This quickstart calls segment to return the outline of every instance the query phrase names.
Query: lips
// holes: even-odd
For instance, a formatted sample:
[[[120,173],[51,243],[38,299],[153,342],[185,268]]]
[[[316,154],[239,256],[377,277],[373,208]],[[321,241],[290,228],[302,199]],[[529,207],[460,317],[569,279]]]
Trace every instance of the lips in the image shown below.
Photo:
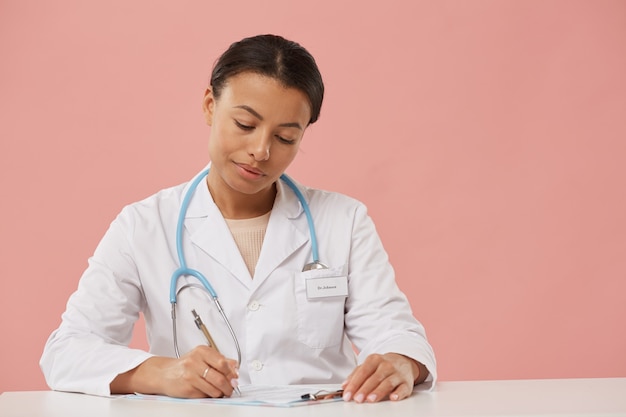
[[[235,164],[238,168],[240,170],[241,174],[249,178],[258,178],[266,175],[262,170],[246,164],[236,163]]]
[[[246,165],[240,164],[239,166],[247,171],[260,175],[264,175],[264,173],[260,170],[256,168]]]

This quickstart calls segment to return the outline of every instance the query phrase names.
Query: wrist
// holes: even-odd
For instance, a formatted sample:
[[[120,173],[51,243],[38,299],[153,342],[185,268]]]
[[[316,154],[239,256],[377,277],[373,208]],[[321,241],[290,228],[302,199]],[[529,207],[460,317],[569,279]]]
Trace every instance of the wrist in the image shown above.
[[[429,372],[425,365],[415,360],[412,360],[414,369],[414,386],[418,385],[425,381],[429,374]]]
[[[162,394],[157,384],[160,379],[156,373],[160,369],[162,369],[164,365],[170,358],[152,356],[147,359],[136,367],[130,370],[116,376],[110,384],[110,388],[111,394],[125,394],[139,392],[146,394]]]

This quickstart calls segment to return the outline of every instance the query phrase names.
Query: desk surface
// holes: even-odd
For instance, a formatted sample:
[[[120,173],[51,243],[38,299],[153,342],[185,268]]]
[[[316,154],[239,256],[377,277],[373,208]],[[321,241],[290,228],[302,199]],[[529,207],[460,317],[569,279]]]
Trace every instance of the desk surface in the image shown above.
[[[283,408],[183,403],[163,401],[143,401],[120,398],[107,398],[76,394],[47,391],[6,392],[0,395],[0,416],[6,417],[23,416],[36,417],[41,416],[52,417],[59,416],[120,417],[146,415],[153,417],[170,416],[198,416],[217,415],[225,417],[234,416],[317,416],[326,413],[333,416],[353,415],[378,417],[382,415],[427,417],[432,416],[578,416],[626,416],[626,378],[570,379],[440,382],[434,392],[415,392],[411,398],[398,402],[387,401],[375,404],[362,404],[338,402],[285,409]]]

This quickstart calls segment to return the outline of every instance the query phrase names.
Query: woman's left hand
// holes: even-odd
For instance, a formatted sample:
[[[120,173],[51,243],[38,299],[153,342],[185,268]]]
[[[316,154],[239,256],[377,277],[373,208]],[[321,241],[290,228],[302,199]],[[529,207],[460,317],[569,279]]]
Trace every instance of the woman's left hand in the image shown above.
[[[342,385],[344,392],[343,397],[345,401],[353,400],[358,403],[367,402],[377,402],[388,397],[392,401],[404,399],[411,395],[414,385],[424,380],[428,373],[425,366],[410,358],[396,353],[387,353],[382,355],[378,354],[373,354],[367,357],[365,361],[354,370]]]

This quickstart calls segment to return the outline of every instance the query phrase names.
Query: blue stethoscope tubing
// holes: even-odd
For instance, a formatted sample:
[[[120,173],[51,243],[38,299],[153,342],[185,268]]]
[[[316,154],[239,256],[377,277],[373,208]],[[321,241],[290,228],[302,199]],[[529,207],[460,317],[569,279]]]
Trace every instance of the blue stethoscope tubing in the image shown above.
[[[201,181],[206,178],[209,172],[208,167],[193,179],[183,199],[179,213],[176,232],[176,246],[179,264],[179,268],[173,272],[170,285],[170,294],[171,312],[173,327],[173,339],[176,356],[180,357],[177,340],[176,321],[176,310],[177,296],[183,289],[191,287],[198,288],[203,288],[207,290],[215,304],[222,318],[227,326],[236,347],[238,356],[238,363],[241,363],[241,353],[239,343],[234,331],[220,303],[216,292],[210,283],[200,271],[188,267],[185,259],[182,241],[182,237],[184,228],[184,222],[189,204],[194,193]],[[314,269],[323,269],[328,268],[319,259],[317,240],[313,220],[308,203],[299,189],[292,179],[283,173],[280,178],[292,189],[299,201],[305,213],[307,220],[310,236],[312,251],[313,262],[304,266],[303,271]],[[195,284],[186,284],[177,290],[177,280],[183,276],[194,276],[203,286]]]

